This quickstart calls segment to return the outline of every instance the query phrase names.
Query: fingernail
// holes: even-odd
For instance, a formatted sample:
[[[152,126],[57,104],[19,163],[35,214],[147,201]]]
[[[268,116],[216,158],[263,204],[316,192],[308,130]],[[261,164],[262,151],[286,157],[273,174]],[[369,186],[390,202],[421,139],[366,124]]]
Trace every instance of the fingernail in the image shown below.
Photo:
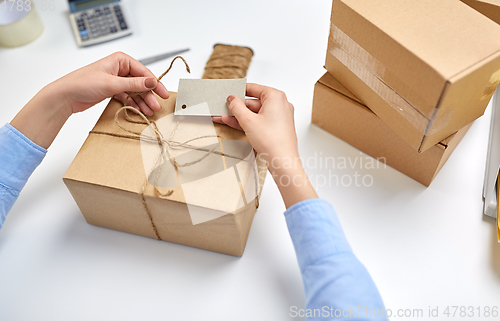
[[[148,78],[145,80],[145,84],[147,88],[152,89],[156,87],[156,83],[157,83],[156,79],[152,78]]]
[[[231,95],[227,97],[227,102],[229,103],[234,100],[235,96],[233,95]]]

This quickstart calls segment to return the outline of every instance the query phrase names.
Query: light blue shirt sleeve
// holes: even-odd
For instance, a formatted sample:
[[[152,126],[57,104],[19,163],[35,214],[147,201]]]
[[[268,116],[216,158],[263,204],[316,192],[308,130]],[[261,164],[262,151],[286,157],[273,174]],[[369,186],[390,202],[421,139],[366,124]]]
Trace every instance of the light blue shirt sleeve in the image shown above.
[[[291,238],[295,248],[299,265],[302,275],[306,299],[306,308],[301,310],[291,308],[290,312],[291,316],[306,316],[308,320],[388,320],[383,302],[375,284],[366,269],[357,258],[352,251],[333,207],[326,201],[319,199],[311,199],[295,204],[285,212],[285,216]]]
[[[34,143],[12,126],[8,123],[0,129],[0,230],[5,221],[7,215],[17,199],[21,191],[32,173],[41,162],[45,156],[47,151]]]

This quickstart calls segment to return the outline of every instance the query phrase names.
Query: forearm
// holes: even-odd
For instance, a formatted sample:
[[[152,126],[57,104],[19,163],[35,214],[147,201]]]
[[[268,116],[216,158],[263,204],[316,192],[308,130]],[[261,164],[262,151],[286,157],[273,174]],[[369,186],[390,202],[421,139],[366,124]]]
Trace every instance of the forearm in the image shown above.
[[[371,319],[366,310],[384,310],[384,305],[377,289],[368,272],[352,252],[333,207],[323,200],[317,199],[298,203],[285,212],[286,220],[296,252],[303,279],[306,296],[306,309],[319,309],[325,313],[335,313],[335,310],[344,311],[349,315],[352,310],[357,312],[351,315],[352,319],[361,320]],[[380,321],[387,318],[375,318]]]
[[[286,207],[288,209],[293,205],[302,201],[309,199],[317,198],[318,197],[306,174],[299,157],[297,153],[297,156],[272,156],[267,159],[268,168],[273,178],[279,189]]]
[[[46,154],[46,150],[35,144],[12,126],[8,124],[0,128],[0,221],[0,228],[22,189],[30,176],[35,169],[41,162]]]
[[[62,94],[58,92],[58,86],[53,83],[43,88],[38,94],[33,97],[15,117],[10,124],[17,129],[34,143],[46,149],[50,146],[64,124],[71,114],[71,109],[68,105]]]
[[[0,184],[0,229],[1,229],[6,219],[7,215],[15,202],[17,199],[19,194],[12,190]]]

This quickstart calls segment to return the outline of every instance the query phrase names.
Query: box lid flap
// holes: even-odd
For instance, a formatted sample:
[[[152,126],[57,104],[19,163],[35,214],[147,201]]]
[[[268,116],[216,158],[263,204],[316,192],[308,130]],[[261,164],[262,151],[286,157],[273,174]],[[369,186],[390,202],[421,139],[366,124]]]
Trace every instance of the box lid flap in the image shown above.
[[[355,96],[343,85],[335,78],[329,73],[327,72],[319,79],[319,83],[320,83],[333,90],[359,103],[363,105],[365,104]]]
[[[450,0],[422,0],[418,1],[410,0],[340,0],[350,7],[416,56],[427,63],[446,79],[466,70],[478,62],[500,51],[500,26],[460,1]],[[383,43],[379,43],[377,50],[381,52],[385,51]],[[407,57],[391,57],[391,59],[407,59]],[[413,73],[412,68],[408,68],[407,73]],[[370,37],[366,33],[364,37]]]

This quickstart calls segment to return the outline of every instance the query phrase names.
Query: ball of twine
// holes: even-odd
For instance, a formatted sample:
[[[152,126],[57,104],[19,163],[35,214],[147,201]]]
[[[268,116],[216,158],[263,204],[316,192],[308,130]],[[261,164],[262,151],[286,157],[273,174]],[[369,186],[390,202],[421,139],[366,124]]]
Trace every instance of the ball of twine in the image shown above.
[[[216,44],[212,53],[205,67],[205,72],[202,79],[227,79],[244,78],[246,74],[253,56],[253,50],[247,47],[220,44]]]

